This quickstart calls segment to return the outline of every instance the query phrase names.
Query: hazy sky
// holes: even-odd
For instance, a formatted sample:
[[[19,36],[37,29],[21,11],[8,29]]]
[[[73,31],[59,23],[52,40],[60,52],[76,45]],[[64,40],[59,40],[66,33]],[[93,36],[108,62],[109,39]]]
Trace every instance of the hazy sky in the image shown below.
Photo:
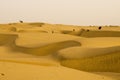
[[[57,23],[69,24],[86,25],[120,25],[120,0],[0,0],[0,23],[15,22],[22,20],[28,22],[32,22],[32,21],[36,22],[40,22]]]

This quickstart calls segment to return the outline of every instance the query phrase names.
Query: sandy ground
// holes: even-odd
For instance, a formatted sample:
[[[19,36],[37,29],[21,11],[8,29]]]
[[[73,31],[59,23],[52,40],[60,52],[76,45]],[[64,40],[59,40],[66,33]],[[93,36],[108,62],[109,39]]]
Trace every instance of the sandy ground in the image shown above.
[[[98,72],[94,74],[102,75],[113,78],[113,79],[120,80],[120,73],[116,73],[108,72]]]
[[[112,26],[113,27],[105,26],[98,30],[98,26],[78,26],[66,25],[58,24],[36,23],[10,23],[8,24],[0,24],[0,80],[27,80],[25,79],[34,80],[79,80],[77,79],[86,80],[120,80],[120,31],[120,27]]]

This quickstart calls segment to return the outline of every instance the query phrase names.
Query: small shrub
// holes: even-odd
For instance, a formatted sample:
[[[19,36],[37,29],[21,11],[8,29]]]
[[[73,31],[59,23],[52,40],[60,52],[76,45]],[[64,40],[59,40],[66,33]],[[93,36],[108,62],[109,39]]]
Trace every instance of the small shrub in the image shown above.
[[[97,28],[100,30],[103,28],[101,26]]]
[[[21,20],[18,22],[23,23],[23,21]]]
[[[72,30],[75,31],[75,29]]]
[[[85,31],[89,32],[91,30],[88,29]]]
[[[52,31],[52,35],[54,32],[55,31]]]
[[[2,77],[3,76],[6,75],[4,73],[0,73]]]

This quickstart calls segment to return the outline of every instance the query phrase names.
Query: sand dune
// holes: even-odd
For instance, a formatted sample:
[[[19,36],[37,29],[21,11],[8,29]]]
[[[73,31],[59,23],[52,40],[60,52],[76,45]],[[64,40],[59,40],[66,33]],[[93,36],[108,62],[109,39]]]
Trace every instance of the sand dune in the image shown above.
[[[37,33],[37,32],[44,33],[49,33],[47,31],[41,30],[21,30],[17,31],[20,33],[24,33],[28,32],[26,33],[30,32],[28,33],[32,32]]]
[[[75,47],[64,49],[58,52],[60,53],[58,55],[63,58],[68,59],[76,59],[87,58],[96,56],[100,56],[106,54],[112,53],[120,51],[120,46],[116,46],[114,47],[100,48],[85,48],[79,47]],[[75,52],[72,52],[73,51]]]
[[[120,37],[120,31],[93,31],[85,32],[85,31],[80,35],[83,37]]]
[[[14,34],[0,34],[0,45],[1,45],[14,44],[13,42],[15,42],[15,41],[18,37],[18,35]]]
[[[15,35],[16,36],[13,35],[1,34],[1,40],[2,38],[1,43],[2,44],[7,44],[7,46],[11,48],[11,50],[19,52],[21,52],[29,54],[43,56],[44,55],[53,54],[60,50],[61,49],[68,48],[66,47],[80,46],[80,43],[75,41],[70,40],[56,43],[50,44],[43,46],[35,48],[30,48],[17,46],[15,42],[16,41],[16,37],[19,37]]]
[[[104,76],[100,76],[98,75],[85,72],[75,70],[66,68],[64,67],[52,67],[42,66],[30,65],[32,66],[25,64],[12,63],[6,62],[0,62],[0,67],[1,71],[0,71],[1,73],[0,74],[2,74],[4,75],[0,75],[0,79],[16,80],[33,80],[35,79],[42,80],[40,79],[45,80],[59,80],[57,79],[62,80],[75,80],[79,79],[86,80],[95,80],[93,79],[98,80],[115,80]],[[70,77],[71,76],[73,77]]]
[[[60,32],[63,34],[65,34],[77,36],[81,36],[84,30],[84,29],[79,30],[81,31],[74,31],[74,28],[73,31],[69,31],[65,30]]]
[[[82,47],[87,48],[104,48],[116,46],[120,46],[120,37],[103,37],[89,38],[85,38],[81,37],[83,38],[77,38],[76,41],[79,41],[81,43]]]
[[[29,23],[29,25],[40,27],[41,27],[46,23]]]
[[[100,72],[120,72],[120,67],[119,69],[120,63],[120,51],[115,51],[117,52],[110,53],[108,54],[95,57],[86,58],[82,59],[75,59],[69,60],[71,59],[65,60],[64,59],[61,63],[61,65],[68,67],[69,67],[85,71]],[[72,65],[73,64],[75,65]]]
[[[76,46],[80,46],[80,43],[75,41],[63,41],[65,42],[60,42],[52,44],[51,44],[44,46],[36,48],[29,48],[17,46],[14,46],[12,49],[16,51],[19,51],[25,53],[34,55],[43,56],[51,54],[54,54],[58,51],[65,48]]]
[[[19,37],[16,41],[16,45],[26,47],[31,47],[29,48],[34,47],[38,47],[50,44],[60,42],[71,40],[75,40],[76,38],[80,38],[78,37],[69,35],[65,35],[57,33],[53,34],[52,33],[48,33],[34,32],[27,32],[23,33],[18,33]]]
[[[96,74],[109,77],[114,78],[116,80],[120,80],[120,76],[119,78],[120,74],[120,73],[116,73],[108,72],[98,72],[94,73]]]
[[[28,79],[31,80],[35,79],[40,80],[76,80],[80,79],[85,80],[115,80],[120,78],[115,78],[110,76],[106,77],[100,74],[96,75],[97,74],[92,74],[92,72],[111,72],[120,73],[120,41],[120,27],[106,27],[102,27],[102,29],[98,29],[98,26],[83,26],[67,25],[57,24],[39,23],[36,22],[32,23],[18,23],[0,24],[0,79],[19,80],[23,79],[24,80]],[[89,71],[87,72],[82,72],[84,71]]]

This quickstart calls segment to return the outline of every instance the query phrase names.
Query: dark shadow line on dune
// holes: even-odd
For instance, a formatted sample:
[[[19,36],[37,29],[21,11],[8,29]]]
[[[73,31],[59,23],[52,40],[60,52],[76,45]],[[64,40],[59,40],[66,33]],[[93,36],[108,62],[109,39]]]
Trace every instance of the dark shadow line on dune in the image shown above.
[[[35,55],[40,56],[44,56],[50,54],[52,54],[62,49],[63,49],[76,46],[81,46],[81,43],[77,42],[78,41],[71,40],[59,42],[54,43],[46,45],[39,47],[29,48],[16,45],[16,40],[18,37],[18,35],[8,34],[0,34],[1,39],[6,40],[5,42],[3,41],[2,45],[4,45],[8,47],[9,47],[9,49],[15,52],[15,51],[18,52],[23,52],[23,53]]]

